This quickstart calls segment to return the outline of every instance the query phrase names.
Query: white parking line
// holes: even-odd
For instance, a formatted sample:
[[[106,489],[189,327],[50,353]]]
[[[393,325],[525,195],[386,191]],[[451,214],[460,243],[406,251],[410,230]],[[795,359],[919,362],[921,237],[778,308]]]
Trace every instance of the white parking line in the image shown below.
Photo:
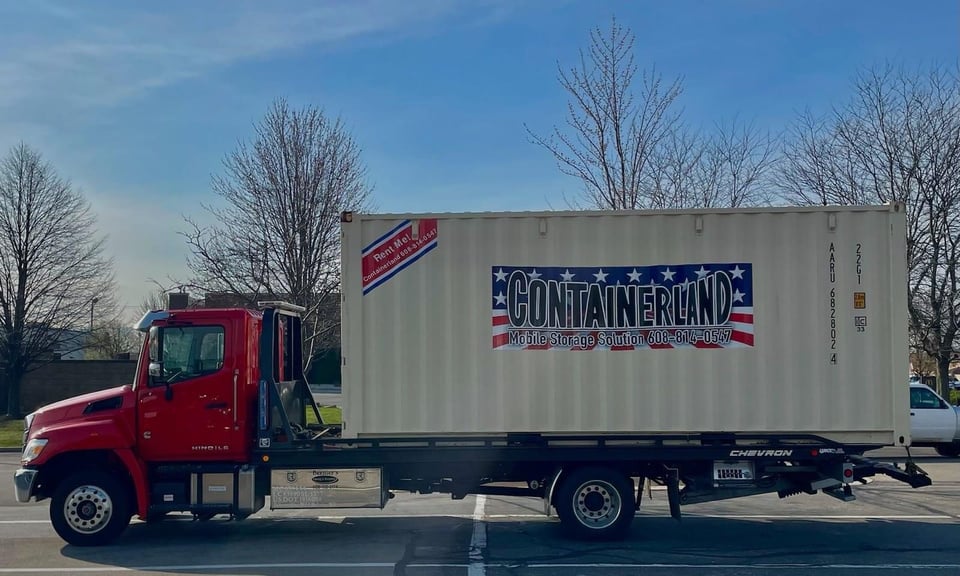
[[[483,561],[483,556],[487,541],[486,524],[484,520],[485,505],[486,495],[475,495],[476,500],[475,507],[473,514],[473,531],[470,546],[470,563],[468,567],[468,576],[485,576],[485,567]]]

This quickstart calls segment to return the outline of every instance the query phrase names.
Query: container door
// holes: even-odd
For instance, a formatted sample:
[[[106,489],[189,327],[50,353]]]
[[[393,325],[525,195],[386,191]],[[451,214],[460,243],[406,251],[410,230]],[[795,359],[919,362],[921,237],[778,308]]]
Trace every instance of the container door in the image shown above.
[[[956,424],[956,417],[954,409],[930,389],[922,387],[911,387],[910,392],[911,435],[913,440],[924,442],[951,441],[954,436]]]
[[[230,343],[224,326],[211,324],[152,328],[150,335],[150,376],[138,394],[139,447],[142,457],[148,461],[197,460],[226,460],[242,458],[246,447],[243,435],[236,423],[237,390]]]

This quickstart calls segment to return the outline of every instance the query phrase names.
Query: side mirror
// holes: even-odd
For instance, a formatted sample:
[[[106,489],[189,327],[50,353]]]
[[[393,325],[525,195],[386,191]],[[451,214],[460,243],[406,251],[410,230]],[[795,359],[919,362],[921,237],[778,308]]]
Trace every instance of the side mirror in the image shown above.
[[[150,362],[148,366],[148,373],[151,378],[160,378],[162,375],[162,363],[158,362]]]

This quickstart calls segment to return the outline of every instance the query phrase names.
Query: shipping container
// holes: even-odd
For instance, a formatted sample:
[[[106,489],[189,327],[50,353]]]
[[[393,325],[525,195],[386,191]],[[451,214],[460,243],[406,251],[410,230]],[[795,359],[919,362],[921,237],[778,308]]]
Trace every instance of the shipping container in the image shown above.
[[[883,206],[751,209],[661,212],[570,212],[475,214],[348,215],[343,224],[343,375],[345,436],[535,432],[539,433],[776,432],[814,433],[840,442],[909,443],[905,220],[902,205]]]

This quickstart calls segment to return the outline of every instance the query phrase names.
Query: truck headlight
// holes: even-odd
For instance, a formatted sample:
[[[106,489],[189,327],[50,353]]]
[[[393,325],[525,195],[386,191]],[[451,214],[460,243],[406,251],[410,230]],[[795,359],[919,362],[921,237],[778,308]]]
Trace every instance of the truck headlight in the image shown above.
[[[47,444],[48,440],[46,439],[36,439],[36,438],[29,441],[23,451],[21,459],[22,463],[27,463],[35,459],[40,455]]]

